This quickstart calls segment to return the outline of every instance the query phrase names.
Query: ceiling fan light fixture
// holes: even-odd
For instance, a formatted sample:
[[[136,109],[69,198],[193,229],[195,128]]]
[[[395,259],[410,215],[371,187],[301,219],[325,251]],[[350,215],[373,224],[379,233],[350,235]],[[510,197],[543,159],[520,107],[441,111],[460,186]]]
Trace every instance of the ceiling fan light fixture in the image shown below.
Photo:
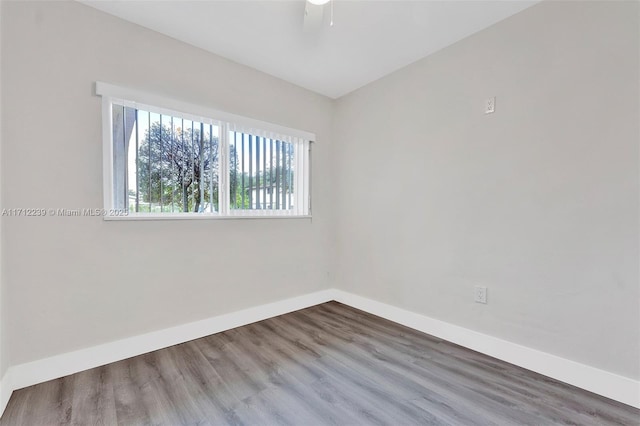
[[[314,5],[322,5],[326,4],[331,0],[306,0],[310,3]]]

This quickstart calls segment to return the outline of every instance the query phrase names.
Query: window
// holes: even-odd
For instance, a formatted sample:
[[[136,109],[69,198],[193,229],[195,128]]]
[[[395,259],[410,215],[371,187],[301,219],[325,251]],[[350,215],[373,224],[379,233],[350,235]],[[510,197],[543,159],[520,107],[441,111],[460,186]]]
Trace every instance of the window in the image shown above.
[[[144,219],[242,217],[304,217],[310,215],[309,175],[310,167],[310,142],[315,138],[313,134],[270,124],[103,83],[96,83],[96,92],[103,97],[103,111],[105,219]]]

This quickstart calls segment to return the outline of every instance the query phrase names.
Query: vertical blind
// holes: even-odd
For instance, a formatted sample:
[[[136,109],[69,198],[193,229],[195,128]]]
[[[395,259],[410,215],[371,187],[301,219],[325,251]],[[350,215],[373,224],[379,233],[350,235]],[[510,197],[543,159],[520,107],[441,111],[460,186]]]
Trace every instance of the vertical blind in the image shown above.
[[[307,215],[309,200],[308,186],[309,142],[299,137],[279,134],[254,128],[240,126],[234,123],[225,123],[228,134],[227,138],[230,158],[228,162],[232,168],[229,174],[230,184],[230,215],[252,214],[269,215],[272,211],[280,214]]]

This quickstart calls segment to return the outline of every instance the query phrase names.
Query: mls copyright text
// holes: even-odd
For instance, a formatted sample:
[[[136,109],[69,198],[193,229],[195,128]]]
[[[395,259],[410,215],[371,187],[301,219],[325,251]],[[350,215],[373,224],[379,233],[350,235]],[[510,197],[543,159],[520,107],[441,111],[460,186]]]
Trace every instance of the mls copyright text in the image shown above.
[[[87,217],[116,216],[128,216],[129,214],[128,210],[118,209],[88,208],[69,209],[67,208],[6,208],[1,211],[1,217]]]

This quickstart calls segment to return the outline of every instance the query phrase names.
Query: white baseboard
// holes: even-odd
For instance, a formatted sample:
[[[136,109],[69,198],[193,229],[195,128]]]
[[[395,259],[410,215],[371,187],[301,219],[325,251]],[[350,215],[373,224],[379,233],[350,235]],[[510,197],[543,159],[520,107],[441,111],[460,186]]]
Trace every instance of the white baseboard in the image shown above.
[[[0,416],[1,416],[8,403],[9,400],[14,389],[11,383],[11,377],[10,371],[6,371],[3,377],[0,377]]]
[[[635,380],[537,350],[415,313],[340,290],[333,290],[334,300],[403,325],[507,362],[589,391],[640,409],[640,382]]]
[[[533,349],[418,314],[340,290],[330,289],[242,310],[236,312],[141,335],[10,367],[0,382],[0,416],[3,411],[13,391],[22,388],[181,343],[333,300],[390,320],[409,327],[559,380],[621,402],[640,409],[640,382]]]

